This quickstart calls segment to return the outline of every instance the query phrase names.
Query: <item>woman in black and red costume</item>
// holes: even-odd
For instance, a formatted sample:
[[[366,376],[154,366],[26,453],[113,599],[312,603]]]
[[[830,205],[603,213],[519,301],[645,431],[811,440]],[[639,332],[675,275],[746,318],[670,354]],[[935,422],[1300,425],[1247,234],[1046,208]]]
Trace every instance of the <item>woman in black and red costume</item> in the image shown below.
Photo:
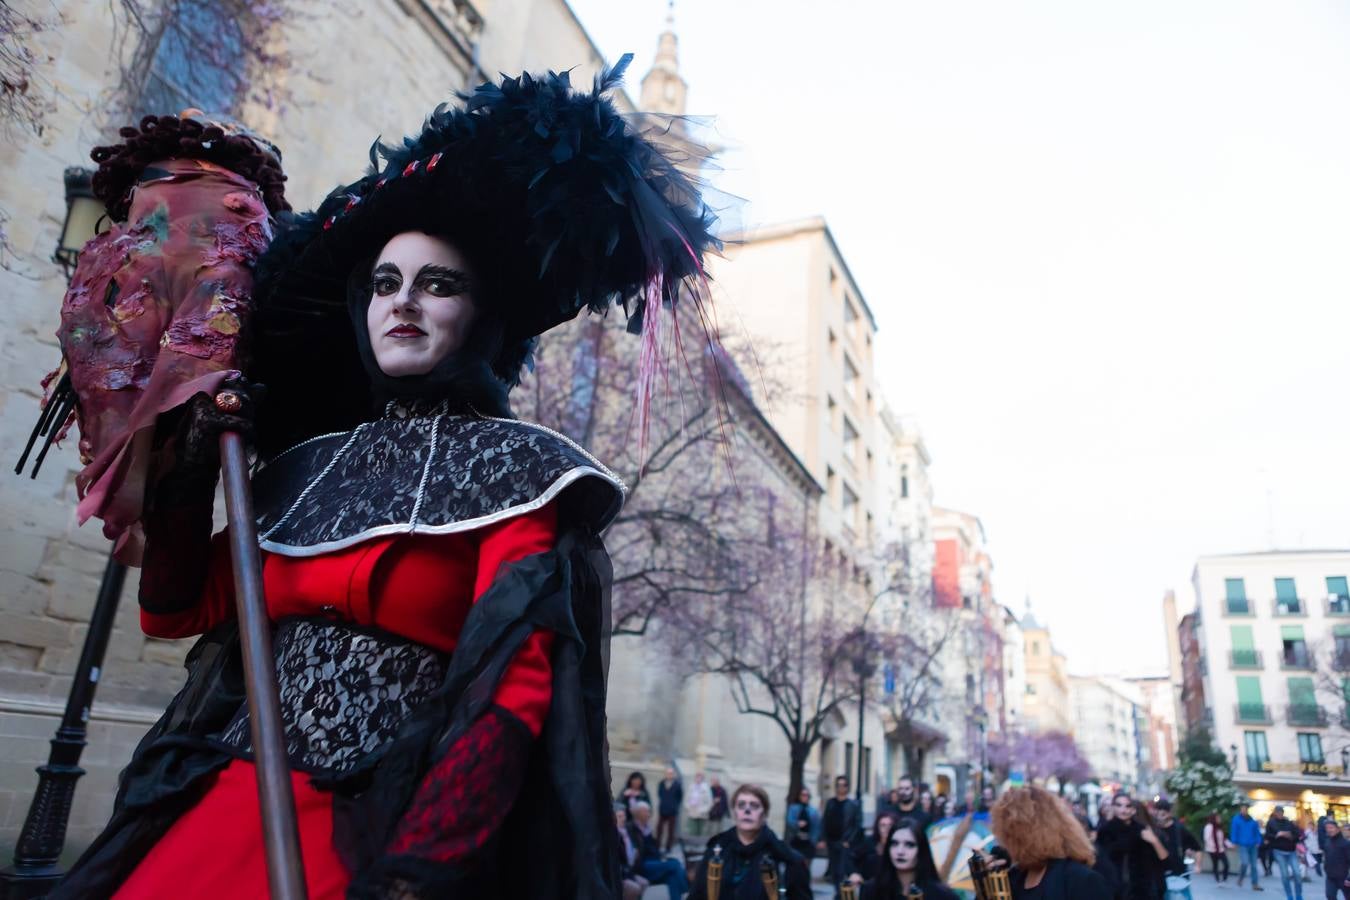
[[[263,464],[254,481],[263,566],[308,887],[312,897],[619,897],[620,891],[604,726],[609,567],[600,535],[622,505],[624,487],[603,465],[563,436],[512,418],[508,398],[539,334],[581,312],[623,304],[644,342],[644,369],[635,376],[642,409],[660,349],[660,322],[674,304],[707,297],[700,258],[717,245],[696,187],[623,120],[603,95],[619,78],[627,58],[588,93],[571,91],[565,75],[525,76],[478,88],[460,109],[439,108],[418,137],[373,151],[371,175],[333,192],[317,211],[289,222],[260,264],[254,378],[268,385],[266,399],[229,417],[198,401],[184,421],[179,470],[158,485],[147,512],[141,624],[162,638],[204,634],[190,655],[188,683],[141,745],[123,777],[113,820],[53,897],[265,897],[266,879],[228,560],[222,540],[208,541],[213,483],[210,434],[224,427],[251,428]]]

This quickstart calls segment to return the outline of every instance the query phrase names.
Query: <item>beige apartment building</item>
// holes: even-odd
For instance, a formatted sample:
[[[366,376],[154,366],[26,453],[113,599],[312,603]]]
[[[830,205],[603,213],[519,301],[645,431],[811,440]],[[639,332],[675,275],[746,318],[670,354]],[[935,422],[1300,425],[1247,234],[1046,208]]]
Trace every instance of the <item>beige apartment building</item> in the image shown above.
[[[1030,731],[1072,731],[1073,719],[1070,698],[1070,689],[1065,657],[1054,646],[1048,626],[1042,625],[1032,614],[1029,606],[1020,623],[1023,643],[1025,648],[1025,692],[1021,718],[1022,727]]]
[[[586,84],[603,59],[565,0],[395,0],[309,5],[303,13],[284,19],[275,37],[291,56],[291,67],[273,72],[283,102],[271,110],[225,94],[230,80],[212,77],[208,61],[194,55],[195,88],[175,81],[192,50],[158,32],[155,5],[145,3],[147,34],[122,17],[124,4],[71,0],[51,6],[65,21],[35,38],[54,104],[41,137],[17,129],[0,137],[0,165],[9,174],[0,198],[10,250],[0,280],[0,460],[14,464],[38,412],[39,381],[60,359],[54,337],[65,279],[50,259],[64,219],[63,170],[90,164],[88,154],[124,123],[107,112],[115,107],[175,112],[191,103],[208,109],[243,104],[242,118],[278,143],[285,154],[290,201],[298,208],[313,207],[332,186],[363,172],[371,140],[414,132],[434,105],[498,72],[574,68],[574,83]],[[76,528],[73,476],[78,464],[72,440],[48,457],[37,479],[0,476],[0,831],[0,844],[17,836],[42,761],[62,710],[105,562],[107,547],[96,522]],[[108,817],[115,777],[141,735],[183,681],[181,661],[189,643],[147,639],[139,628],[132,570],[108,650],[82,764],[88,773],[77,790],[69,840],[73,847],[86,842]],[[180,0],[179,6],[228,30],[236,12],[218,0]],[[123,68],[139,51],[150,64],[138,79],[126,80]]]
[[[714,260],[709,268],[717,298],[729,310],[723,320],[737,322],[755,346],[773,395],[759,398],[772,423],[827,492],[821,507],[821,528],[863,564],[875,545],[879,523],[887,516],[888,491],[879,476],[889,434],[881,422],[882,397],[873,369],[873,344],[878,325],[823,217],[815,217],[766,227],[733,238],[726,259]]]
[[[1235,785],[1254,801],[1253,814],[1264,817],[1276,803],[1297,809],[1300,817],[1317,817],[1332,812],[1343,818],[1350,805],[1350,600],[1350,549],[1223,554],[1199,557],[1193,570],[1195,644],[1182,646],[1182,667],[1197,671],[1202,680],[1203,711],[1197,723],[1209,726],[1215,744],[1233,759]]]

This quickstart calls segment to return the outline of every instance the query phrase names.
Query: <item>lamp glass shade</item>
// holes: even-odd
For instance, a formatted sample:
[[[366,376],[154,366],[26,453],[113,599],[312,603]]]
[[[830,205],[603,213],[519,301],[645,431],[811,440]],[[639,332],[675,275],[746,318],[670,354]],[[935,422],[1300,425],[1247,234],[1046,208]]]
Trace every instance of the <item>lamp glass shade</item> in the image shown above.
[[[106,213],[102,204],[91,196],[77,196],[69,198],[67,215],[56,255],[59,261],[68,265],[74,265],[83,246],[96,235],[99,221]]]

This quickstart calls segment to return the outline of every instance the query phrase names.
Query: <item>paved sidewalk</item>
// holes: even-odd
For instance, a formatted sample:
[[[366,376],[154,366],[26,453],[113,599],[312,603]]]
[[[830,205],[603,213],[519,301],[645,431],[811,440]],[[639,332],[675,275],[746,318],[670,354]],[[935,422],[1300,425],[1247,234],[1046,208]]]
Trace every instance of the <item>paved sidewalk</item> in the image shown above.
[[[1271,878],[1262,877],[1261,882],[1262,892],[1253,891],[1249,882],[1238,888],[1235,873],[1224,884],[1216,884],[1211,874],[1207,871],[1193,878],[1191,891],[1193,900],[1239,900],[1239,898],[1261,898],[1261,900],[1285,900],[1285,896],[1279,880],[1278,872]],[[1302,895],[1305,900],[1321,900],[1325,897],[1324,878],[1310,874],[1310,880],[1302,883]]]

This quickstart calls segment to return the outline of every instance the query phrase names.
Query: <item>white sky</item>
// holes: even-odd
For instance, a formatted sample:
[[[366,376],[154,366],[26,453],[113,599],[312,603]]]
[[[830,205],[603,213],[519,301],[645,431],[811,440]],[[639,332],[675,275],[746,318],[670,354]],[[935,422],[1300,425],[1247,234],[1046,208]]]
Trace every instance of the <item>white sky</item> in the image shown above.
[[[1056,2],[678,0],[676,18],[691,113],[716,116],[719,135],[734,146],[718,186],[749,200],[748,224],[825,214],[879,323],[878,370],[893,406],[918,415],[933,456],[937,502],[981,515],[995,564],[995,595],[1020,613],[1026,594],[1077,672],[1160,672],[1166,663],[1160,599],[1172,587],[1184,612],[1191,605],[1190,570],[1198,554],[1296,547],[1350,547],[1350,302],[1350,12],[1344,3],[1222,0],[1067,0]],[[635,51],[629,91],[648,69],[665,13],[665,0],[570,0],[606,57]]]

